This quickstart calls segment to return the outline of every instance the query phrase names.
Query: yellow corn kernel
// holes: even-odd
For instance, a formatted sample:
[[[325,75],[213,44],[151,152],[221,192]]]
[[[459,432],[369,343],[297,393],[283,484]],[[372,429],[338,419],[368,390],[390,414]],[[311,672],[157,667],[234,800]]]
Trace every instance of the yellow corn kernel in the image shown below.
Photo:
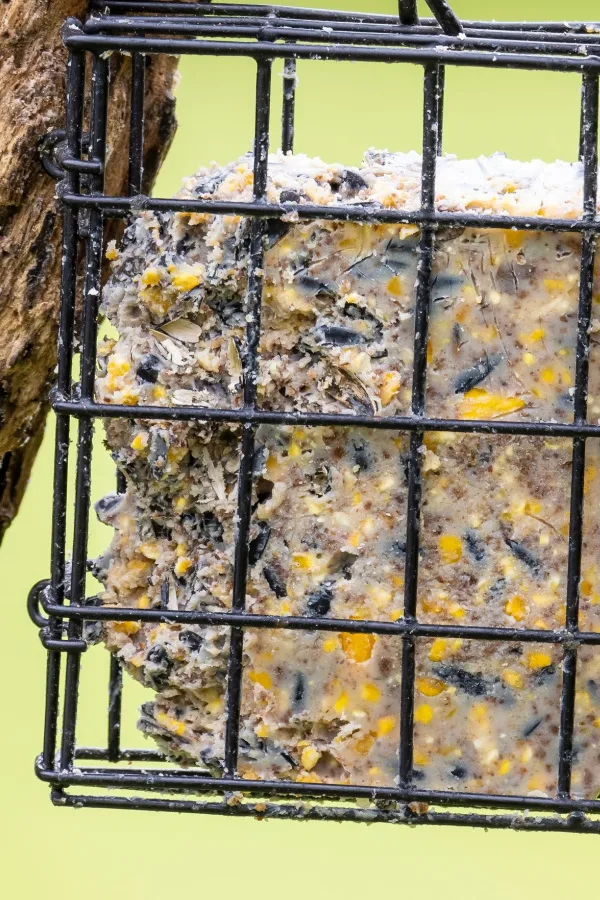
[[[469,711],[469,718],[473,723],[482,725],[488,722],[488,711],[486,705],[482,703],[475,703]]]
[[[263,722],[262,722],[256,726],[254,730],[257,737],[263,739],[268,737],[269,733],[269,729],[267,725]]]
[[[386,716],[379,719],[377,725],[377,737],[383,737],[387,735],[393,731],[396,725],[396,720],[394,716]]]
[[[288,451],[288,457],[294,459],[298,458],[302,455],[302,451],[300,445],[295,442],[290,444]]]
[[[107,260],[114,261],[119,257],[119,253],[116,247],[116,243],[113,239],[108,243],[105,255]]]
[[[184,723],[164,713],[157,713],[155,717],[157,722],[168,730],[177,735],[182,737],[185,733],[186,727]]]
[[[518,249],[522,246],[523,242],[523,233],[512,229],[505,231],[505,239],[508,246],[514,249]],[[514,192],[514,187],[512,191],[506,190],[509,192]]]
[[[462,557],[462,541],[460,537],[456,535],[449,534],[447,535],[442,535],[439,539],[439,547],[443,562],[449,564],[458,562]]]
[[[145,270],[141,277],[141,282],[146,286],[154,286],[159,284],[161,279],[161,275],[160,271],[156,268],[151,267]]]
[[[188,452],[188,448],[184,446],[185,447],[169,447],[167,454],[167,459],[170,464],[174,464],[178,463],[186,456]]]
[[[354,532],[349,538],[349,543],[353,548],[358,548],[362,542],[362,536],[360,532]]]
[[[182,557],[186,555],[187,549],[187,542],[181,542],[176,545],[175,552],[177,557]]]
[[[361,755],[367,755],[371,751],[376,737],[375,733],[369,733],[356,741],[354,748],[357,753]]]
[[[123,621],[124,622],[116,622],[112,623],[113,629],[118,632],[125,634],[130,635],[134,634],[140,630],[141,624],[140,622]]]
[[[530,762],[533,757],[533,751],[531,745],[527,744],[523,749],[520,755],[520,763],[526,764]]]
[[[149,559],[156,560],[160,556],[161,548],[160,544],[156,541],[150,541],[140,544],[139,550],[142,554]]]
[[[141,573],[147,572],[147,570],[151,567],[151,563],[147,560],[133,559],[128,563],[128,567],[129,571]]]
[[[266,690],[270,690],[272,687],[272,679],[268,672],[252,670],[248,672],[248,676],[251,682],[259,685]]]
[[[337,714],[342,714],[344,711],[348,703],[348,696],[346,692],[342,691],[338,697],[334,704],[334,709]]]
[[[425,754],[418,750],[415,750],[413,756],[414,763],[419,766],[427,766],[429,763],[429,758]]]
[[[543,283],[547,291],[551,293],[558,293],[565,290],[566,285],[564,279],[556,279],[546,278]]]
[[[458,619],[462,619],[466,614],[464,608],[455,602],[453,602],[449,608],[450,613],[454,618]]]
[[[316,559],[313,553],[309,552],[297,552],[292,554],[292,559],[295,566],[300,569],[306,570],[310,570],[315,567]]]
[[[157,400],[165,399],[167,395],[165,388],[160,385],[155,385],[152,390],[152,399]]]
[[[328,653],[332,652],[336,650],[339,644],[338,637],[334,637],[325,639],[322,646],[324,651]]]
[[[527,610],[527,605],[525,599],[519,595],[515,595],[506,601],[504,609],[506,614],[517,621],[521,621],[525,617]]]
[[[123,405],[134,406],[139,403],[139,395],[136,391],[124,390],[120,399]]]
[[[301,757],[301,762],[304,769],[308,771],[312,770],[319,760],[322,754],[313,746],[308,746],[303,749]]]
[[[356,506],[360,505],[361,501],[361,495],[359,492],[355,492],[353,496],[353,505]]]
[[[532,776],[529,781],[527,787],[528,791],[535,791],[544,790],[545,786],[544,776],[540,773],[539,773]]]
[[[184,497],[178,497],[174,502],[174,506],[175,510],[179,512],[183,511],[187,508],[188,504],[188,499]]]
[[[143,450],[147,447],[148,443],[148,436],[147,432],[140,432],[132,439],[130,446],[134,451],[139,452]]]
[[[597,728],[600,728],[600,717],[599,717],[595,719],[593,723],[593,726]]]
[[[147,594],[142,594],[138,599],[137,606],[141,609],[146,609],[150,607],[150,602],[149,598]]]
[[[492,419],[506,416],[525,407],[525,401],[517,397],[504,397],[500,395],[495,395],[481,389],[474,388],[465,393],[463,398],[458,407],[458,414],[461,419]]]
[[[536,361],[536,357],[530,352],[528,351],[523,354],[523,362],[528,365],[533,365]]]
[[[107,371],[110,376],[117,377],[126,374],[130,370],[130,366],[129,362],[123,359],[113,358],[108,362]]]
[[[403,614],[403,610],[398,608],[399,609],[392,609],[390,613],[390,617],[391,621],[397,621],[401,618]]]
[[[441,661],[444,657],[447,647],[447,643],[445,639],[441,638],[438,638],[434,640],[429,653],[429,657],[431,661],[437,662]]]
[[[179,557],[174,567],[174,571],[177,576],[181,576],[185,574],[190,568],[193,564],[192,560],[188,557]]]
[[[390,473],[384,476],[379,480],[378,485],[378,491],[383,492],[389,491],[395,487],[397,483],[396,477]]]
[[[589,580],[583,579],[580,583],[580,591],[582,595],[588,597],[592,594],[593,590],[593,586]]]
[[[180,273],[172,277],[172,285],[180,291],[185,292],[191,291],[194,288],[200,284],[200,278],[198,275],[191,273]]]
[[[361,690],[361,694],[362,698],[368,702],[377,703],[381,697],[381,693],[379,689],[376,685],[370,683],[366,683]]]
[[[534,670],[545,668],[552,664],[552,658],[549,653],[542,651],[533,651],[528,654],[526,663],[529,669]]]
[[[436,696],[443,692],[447,686],[443,681],[433,678],[423,677],[417,679],[416,684],[418,691],[422,694],[429,697]]]
[[[549,367],[542,369],[541,375],[541,379],[544,383],[549,384],[554,383],[555,379],[555,373],[553,369]]]
[[[502,680],[510,687],[516,690],[522,689],[524,685],[524,680],[522,674],[511,670],[504,670],[502,673]]]
[[[363,663],[367,661],[371,658],[373,647],[376,639],[375,635],[370,634],[350,633],[343,633],[339,636],[343,652],[348,658],[358,663]]]
[[[511,766],[511,761],[505,758],[500,761],[498,768],[498,774],[501,776],[505,776],[510,772]]]
[[[371,585],[368,590],[369,593],[375,604],[380,608],[385,608],[391,603],[392,597],[392,592],[378,585]]]
[[[382,774],[382,769],[378,766],[374,766],[370,768],[369,767],[368,773],[369,775],[374,776],[378,776]]]
[[[433,711],[432,707],[428,704],[420,704],[415,708],[414,717],[415,721],[421,724],[429,724],[433,717]]]
[[[393,371],[388,371],[384,375],[380,389],[379,394],[381,401],[384,406],[388,405],[397,393],[401,384],[400,373]]]
[[[369,516],[363,520],[362,525],[362,531],[364,535],[369,536],[374,533],[375,527],[375,521],[373,517]]]
[[[395,275],[387,282],[387,290],[392,294],[396,296],[401,296],[403,292],[402,289],[402,285],[401,281],[397,275]]]

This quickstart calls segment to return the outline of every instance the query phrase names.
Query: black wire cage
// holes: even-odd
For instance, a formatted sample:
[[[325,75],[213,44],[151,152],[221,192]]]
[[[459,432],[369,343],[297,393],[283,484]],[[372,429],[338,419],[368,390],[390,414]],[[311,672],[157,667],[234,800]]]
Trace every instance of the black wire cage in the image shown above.
[[[283,818],[456,825],[600,833],[600,800],[577,800],[571,792],[577,657],[580,645],[600,645],[600,633],[579,630],[578,615],[586,438],[600,436],[600,426],[587,423],[587,392],[594,261],[600,221],[596,216],[600,43],[600,26],[578,23],[516,23],[460,22],[444,0],[428,0],[435,18],[419,19],[415,0],[400,0],[398,16],[254,5],[93,0],[87,21],[68,20],[63,31],[68,54],[66,128],[62,155],[45,161],[50,173],[61,179],[59,194],[63,209],[63,260],[58,375],[53,400],[56,422],[51,578],[32,588],[28,607],[48,654],[43,751],[37,761],[37,775],[51,786],[52,801],[59,805],[165,810]],[[249,216],[251,222],[245,366],[249,375],[256,371],[260,332],[262,240],[267,221],[294,211],[301,220],[418,223],[420,261],[417,280],[411,415],[386,417],[276,412],[259,408],[254,378],[246,376],[242,409],[135,407],[135,419],[236,421],[243,426],[238,488],[238,521],[231,611],[225,613],[104,608],[87,604],[85,594],[93,428],[95,418],[132,417],[132,407],[96,403],[94,385],[104,223],[110,217],[124,217],[140,209]],[[248,614],[245,609],[254,437],[259,423],[369,427],[410,433],[404,611],[395,623]],[[420,446],[426,431],[569,437],[573,446],[565,628],[550,630],[424,624],[416,619],[421,487]],[[581,248],[573,423],[453,420],[428,418],[425,408],[428,322],[436,231],[441,225],[580,233]],[[237,773],[243,637],[247,627],[397,635],[401,666],[401,725],[397,787],[376,788],[357,785],[243,780]],[[546,642],[563,648],[557,793],[554,797],[420,790],[413,773],[413,725],[416,645],[420,639],[443,636],[505,642]],[[273,204],[266,201],[272,62],[284,59],[282,149],[293,150],[296,59],[413,63],[423,68],[423,151],[420,210],[410,212],[354,205]],[[441,152],[445,66],[467,66],[579,73],[582,82],[579,151],[584,171],[584,215],[574,220],[440,212],[435,209],[436,161]],[[105,620],[227,625],[230,629],[224,774],[220,778],[174,764],[157,752],[121,747],[121,666],[111,657],[106,747],[82,747],[76,742],[81,655],[87,648],[85,624]],[[141,197],[144,130],[144,59],[146,54],[183,54],[248,57],[256,64],[254,160],[254,195],[251,203]],[[110,53],[132,55],[128,196],[107,196],[103,186]],[[74,532],[71,567],[67,566],[68,448],[73,417],[77,422]],[[79,381],[73,384],[74,328],[80,258],[84,266]],[[89,103],[89,134],[83,134],[84,110]],[[86,60],[92,71],[87,97]]]

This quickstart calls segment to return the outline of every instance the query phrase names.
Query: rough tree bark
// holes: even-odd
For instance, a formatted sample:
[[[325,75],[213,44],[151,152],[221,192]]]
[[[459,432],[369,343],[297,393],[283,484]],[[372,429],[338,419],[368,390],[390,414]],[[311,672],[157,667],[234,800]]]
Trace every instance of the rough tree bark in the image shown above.
[[[88,0],[0,0],[0,539],[17,512],[43,433],[56,359],[60,266],[60,212],[55,197],[55,183],[41,169],[37,147],[40,136],[64,124],[66,55],[60,39],[60,28],[66,16],[84,17]],[[172,57],[146,57],[146,115],[144,192],[149,191],[175,131],[173,89],[177,60]],[[111,93],[108,139],[109,157],[107,190],[118,194],[127,190],[129,58],[115,56],[111,61]]]

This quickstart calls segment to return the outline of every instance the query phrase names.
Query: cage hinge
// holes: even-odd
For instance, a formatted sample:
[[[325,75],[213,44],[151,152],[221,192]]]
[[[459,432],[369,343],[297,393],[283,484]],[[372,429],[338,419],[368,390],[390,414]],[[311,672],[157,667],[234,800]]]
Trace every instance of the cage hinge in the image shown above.
[[[69,155],[66,132],[62,127],[50,131],[38,140],[38,152],[42,166],[48,175],[58,181],[64,180],[70,171],[82,175],[90,175],[97,176],[103,174],[103,163],[97,159],[83,159]],[[89,149],[90,138],[88,133],[83,133],[82,138],[82,152],[87,153]]]
[[[82,639],[74,639],[60,636],[66,629],[68,623],[62,623],[57,627],[50,619],[42,613],[43,605],[43,596],[52,590],[49,579],[44,579],[37,582],[30,590],[27,601],[27,609],[32,622],[38,627],[40,640],[46,650],[65,652],[83,652],[87,650],[87,642]]]

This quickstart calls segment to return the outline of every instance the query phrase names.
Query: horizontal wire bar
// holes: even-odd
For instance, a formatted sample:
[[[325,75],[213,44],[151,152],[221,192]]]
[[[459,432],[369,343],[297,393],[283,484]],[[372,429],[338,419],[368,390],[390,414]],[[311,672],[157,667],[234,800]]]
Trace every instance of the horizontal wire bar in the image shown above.
[[[185,198],[157,198],[140,195],[134,198],[121,196],[92,196],[67,192],[59,198],[65,205],[77,208],[104,209],[108,215],[135,214],[145,211],[194,213],[201,212],[229,215],[236,214],[249,217],[280,218],[286,216],[306,220],[326,219],[336,221],[351,221],[381,223],[417,224],[457,227],[494,228],[529,231],[572,232],[600,232],[600,216],[593,220],[552,218],[539,216],[517,216],[417,210],[401,210],[357,205],[275,204],[250,201],[242,202]]]
[[[234,25],[241,29],[260,28],[262,37],[267,22],[269,30],[276,27],[284,31],[286,39],[304,28],[311,29],[311,35],[321,38],[325,29],[330,43],[341,34],[347,32],[366,39],[371,35],[377,35],[380,44],[382,37],[396,37],[409,41],[427,38],[437,46],[447,44],[464,45],[462,40],[442,34],[436,25],[422,25],[415,27],[404,27],[396,21],[392,24],[333,19],[329,20],[310,18],[310,10],[305,10],[306,18],[288,19],[284,16],[230,15],[201,17],[183,14],[158,21],[156,17],[139,14],[132,16],[105,15],[91,17],[83,25],[84,33],[94,33],[126,26],[143,32],[147,22],[162,33],[183,33],[181,25],[190,25],[199,30],[195,34],[210,33],[207,29],[226,28]],[[504,46],[526,47],[529,42],[541,51],[548,50],[550,45],[560,46],[566,51],[600,43],[600,31],[595,33],[567,31],[566,32],[535,30],[535,24],[524,23],[522,30],[504,28],[504,23],[497,22],[495,27],[464,27],[465,38],[473,39],[484,38],[488,45],[499,48],[501,41]]]
[[[584,72],[589,71],[600,71],[600,57],[547,56],[543,54],[513,53],[492,50],[488,52],[465,49],[459,50],[446,49],[442,46],[419,48],[380,46],[368,47],[287,43],[278,44],[268,41],[227,41],[174,38],[97,35],[89,35],[71,25],[63,31],[63,41],[69,49],[99,53],[110,52],[139,52],[149,54],[232,56],[243,56],[256,59],[294,58],[298,59],[387,62],[401,61],[416,63],[439,62],[447,65],[535,70]]]
[[[182,813],[210,814],[272,819],[331,821],[344,821],[360,823],[381,823],[413,825],[438,825],[472,827],[482,827],[488,829],[508,829],[520,831],[554,831],[580,833],[600,833],[600,822],[576,814],[567,818],[488,815],[477,813],[428,812],[422,815],[408,815],[406,810],[399,811],[371,809],[280,804],[261,804],[259,808],[254,804],[230,804],[225,800],[217,803],[188,800],[141,797],[74,795],[58,791],[53,793],[53,802],[57,805],[106,809],[168,811]]]
[[[169,20],[138,17],[95,17],[87,20],[84,26],[84,33],[91,35],[115,32],[119,33],[191,35],[195,37],[247,38],[251,40],[311,40],[329,45],[333,43],[381,46],[432,46],[436,48],[459,49],[463,52],[474,50],[559,54],[570,53],[579,58],[586,57],[580,48],[600,49],[600,36],[587,35],[587,41],[581,41],[581,36],[569,35],[569,40],[540,40],[539,36],[522,36],[518,40],[510,31],[503,34],[494,32],[493,37],[464,34],[453,36],[429,30],[423,32],[412,29],[391,28],[385,31],[371,30],[360,24],[345,30],[333,25],[328,28],[324,22],[297,21],[292,25],[274,25],[271,19],[266,26],[263,19],[184,20],[180,18]]]
[[[117,761],[158,762],[168,762],[167,757],[158,751],[139,749],[119,749],[117,760],[110,759],[110,752],[108,748],[85,747],[77,747],[74,756],[74,760],[108,761],[112,762]]]
[[[194,791],[206,793],[220,791],[239,791],[252,796],[285,796],[345,799],[395,800],[399,802],[419,802],[447,806],[537,810],[557,812],[577,812],[600,813],[600,800],[569,799],[523,795],[501,795],[459,791],[424,790],[412,787],[385,787],[350,784],[333,784],[264,780],[247,780],[240,778],[205,776],[189,770],[179,770],[175,773],[165,770],[82,768],[67,770],[44,769],[37,758],[36,773],[41,780],[63,786],[86,784],[92,786],[136,787],[144,790],[163,789],[171,791]]]
[[[398,17],[375,13],[359,12],[354,13],[341,10],[265,5],[219,4],[167,2],[163,0],[154,0],[147,2],[129,0],[90,0],[90,8],[120,12],[128,10],[136,14],[166,14],[175,16],[208,18],[225,15],[240,17],[255,16],[297,20],[309,16],[316,21],[330,18],[336,22],[398,26]],[[462,23],[465,30],[474,29],[491,30],[495,31],[499,27],[518,32],[534,28],[561,33],[586,33],[590,23],[581,21],[550,21],[540,22],[514,21],[496,21],[464,20]],[[440,33],[439,25],[433,17],[422,17],[420,26],[410,26],[434,28]]]
[[[488,829],[508,829],[520,831],[554,831],[580,833],[600,833],[600,822],[578,815],[572,815],[567,818],[488,815],[477,813],[428,812],[422,815],[408,815],[406,810],[397,811],[380,809],[371,809],[280,804],[261,804],[259,808],[254,804],[230,804],[226,801],[216,802],[140,797],[74,795],[56,791],[52,801],[57,805],[79,807],[164,811],[250,817],[254,818],[329,821],[344,821],[360,823],[380,823],[413,825],[438,825],[472,827],[482,827]]]
[[[184,610],[140,609],[121,607],[65,606],[53,603],[42,597],[41,605],[45,612],[60,618],[90,621],[126,621],[179,623],[218,626],[243,626],[247,628],[257,628],[399,635],[413,635],[419,637],[444,637],[511,642],[539,643],[600,645],[600,632],[524,629],[489,626],[447,625],[439,623],[423,623],[412,620],[399,619],[395,621],[360,620],[337,618],[262,615],[251,613]]]
[[[475,434],[506,434],[541,437],[600,437],[600,425],[589,423],[561,423],[518,421],[442,419],[412,416],[394,416],[384,417],[367,415],[310,413],[244,409],[229,409],[188,406],[174,407],[113,405],[80,400],[72,401],[54,397],[52,405],[57,413],[66,413],[79,418],[126,418],[132,420],[184,421],[188,420],[311,426],[335,426],[412,432],[417,431],[433,431]]]

